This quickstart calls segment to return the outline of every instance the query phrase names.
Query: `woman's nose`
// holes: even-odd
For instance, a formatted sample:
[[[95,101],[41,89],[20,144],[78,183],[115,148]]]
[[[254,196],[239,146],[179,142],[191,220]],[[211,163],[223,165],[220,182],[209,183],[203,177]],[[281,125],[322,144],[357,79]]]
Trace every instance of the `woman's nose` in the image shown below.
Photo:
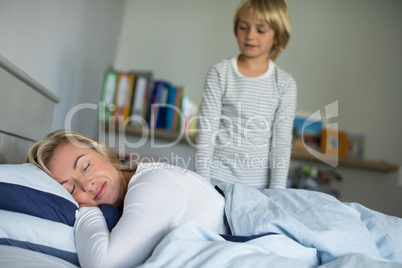
[[[86,180],[83,184],[83,188],[84,192],[89,192],[93,190],[94,190],[94,180],[89,178],[89,179]]]

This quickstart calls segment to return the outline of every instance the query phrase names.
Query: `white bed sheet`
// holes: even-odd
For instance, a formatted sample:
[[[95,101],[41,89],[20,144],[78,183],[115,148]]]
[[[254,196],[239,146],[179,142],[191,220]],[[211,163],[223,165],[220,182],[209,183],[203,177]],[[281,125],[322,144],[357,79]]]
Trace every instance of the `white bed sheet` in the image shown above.
[[[16,247],[10,246],[0,245],[0,267],[15,268],[27,267],[34,268],[78,268],[78,267],[68,262],[58,258],[52,256],[37,252]]]

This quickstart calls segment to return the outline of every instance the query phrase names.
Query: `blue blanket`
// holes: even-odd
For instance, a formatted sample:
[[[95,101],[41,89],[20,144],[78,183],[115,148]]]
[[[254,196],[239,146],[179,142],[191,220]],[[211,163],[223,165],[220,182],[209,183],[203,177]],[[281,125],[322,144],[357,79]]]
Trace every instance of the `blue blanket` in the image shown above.
[[[402,219],[382,214],[354,203],[343,203],[328,195],[312,191],[287,189],[283,190],[266,189],[262,192],[246,186],[235,184],[228,184],[221,187],[225,194],[226,203],[225,210],[230,227],[234,235],[253,235],[272,232],[277,234],[264,236],[244,243],[230,242],[226,241],[217,234],[196,223],[188,222],[174,228],[161,242],[154,251],[152,255],[142,267],[277,267],[402,267]]]

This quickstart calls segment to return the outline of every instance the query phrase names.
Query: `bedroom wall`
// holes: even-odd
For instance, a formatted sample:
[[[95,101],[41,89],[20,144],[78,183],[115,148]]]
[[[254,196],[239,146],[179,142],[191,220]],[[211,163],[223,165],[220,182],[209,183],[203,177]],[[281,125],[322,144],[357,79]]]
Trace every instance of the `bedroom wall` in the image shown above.
[[[175,83],[184,84],[187,95],[197,102],[201,101],[204,76],[209,66],[222,59],[235,55],[238,51],[232,31],[232,17],[239,0],[167,1],[149,0],[145,1],[135,0],[120,1],[96,0],[77,1],[47,0],[26,1],[22,0],[0,0],[0,54],[8,59],[61,98],[61,102],[56,108],[52,129],[63,128],[65,117],[72,107],[84,103],[98,103],[103,73],[107,65],[113,62],[118,69],[152,69],[155,77],[168,79]],[[402,21],[399,15],[402,5],[400,0],[389,0],[384,3],[376,0],[333,1],[311,0],[287,0],[292,17],[293,33],[286,51],[277,61],[278,65],[293,74],[297,81],[299,89],[298,113],[310,114],[335,100],[339,100],[339,127],[351,131],[360,132],[366,135],[365,158],[390,161],[402,165],[402,145],[399,141],[402,131],[398,118],[402,114],[400,102],[402,98],[401,54],[398,47],[402,40],[399,27]],[[397,173],[368,172],[344,167],[341,171],[347,179],[341,187],[346,199],[357,201],[384,212],[402,216],[402,188],[396,186]],[[73,129],[95,137],[98,133],[97,112],[88,109],[73,118]],[[173,149],[178,154],[191,157],[193,152],[181,144]],[[169,155],[170,151],[155,150],[149,154]]]
[[[366,158],[379,159],[402,163],[402,144],[397,141],[402,133],[402,125],[398,123],[398,116],[402,114],[402,106],[398,104],[402,99],[401,55],[399,47],[402,40],[399,27],[402,21],[400,14],[402,2],[397,0],[390,0],[383,3],[375,0],[333,1],[310,0],[306,1],[288,0],[293,31],[289,45],[277,61],[278,65],[293,74],[299,86],[298,113],[311,114],[336,100],[339,100],[339,127],[347,130],[365,134],[367,143],[365,154]],[[232,30],[232,17],[239,1],[220,0],[188,1],[183,0],[167,1],[147,0],[149,1],[127,0],[115,64],[118,69],[152,69],[156,78],[168,79],[177,84],[184,84],[187,95],[197,102],[201,101],[204,78],[209,66],[223,59],[237,54],[238,50]]]
[[[0,54],[16,65],[48,89],[61,98],[61,102],[56,106],[52,129],[64,128],[64,121],[70,109],[81,103],[92,103],[97,104],[99,100],[103,74],[106,67],[114,61],[124,5],[125,1],[91,0],[82,1],[44,0],[27,1],[23,0],[0,0]],[[72,119],[72,129],[93,136],[98,136],[97,123],[97,112],[87,108],[84,112],[78,112]]]
[[[402,165],[402,145],[399,141],[402,131],[402,126],[399,122],[399,117],[402,113],[402,76],[400,75],[402,60],[399,47],[402,41],[400,31],[402,2],[398,0],[390,0],[383,2],[375,0],[341,0],[333,1],[311,0],[304,1],[294,0],[287,0],[290,11],[293,31],[290,42],[286,50],[277,61],[278,65],[293,74],[298,84],[299,94],[297,112],[304,115],[309,115],[333,102],[338,100],[339,116],[333,122],[338,122],[340,129],[365,134],[366,144],[364,155],[367,159],[388,161]],[[189,1],[183,0],[167,1],[147,0],[149,1],[127,0],[115,63],[116,68],[153,70],[156,78],[167,79],[178,84],[185,84],[185,93],[197,102],[201,101],[204,78],[208,67],[223,59],[237,54],[238,50],[232,31],[232,17],[239,1],[219,0]],[[340,172],[347,178],[341,186],[345,199],[361,202],[373,208],[392,214],[402,216],[402,188],[397,186],[397,174],[363,171],[351,168],[340,168]],[[185,154],[182,148],[176,148],[177,152]]]

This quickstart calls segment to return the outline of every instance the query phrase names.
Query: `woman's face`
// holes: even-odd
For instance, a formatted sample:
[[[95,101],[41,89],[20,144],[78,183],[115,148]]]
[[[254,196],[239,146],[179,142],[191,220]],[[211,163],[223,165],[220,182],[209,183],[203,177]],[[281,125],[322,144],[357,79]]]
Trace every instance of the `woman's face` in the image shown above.
[[[55,150],[47,166],[55,180],[62,184],[64,188],[68,190],[75,200],[80,204],[99,206],[101,204],[110,204],[119,207],[122,205],[127,184],[121,171],[117,170],[108,160],[94,150],[86,146],[81,144],[77,146],[69,142],[58,146]]]

